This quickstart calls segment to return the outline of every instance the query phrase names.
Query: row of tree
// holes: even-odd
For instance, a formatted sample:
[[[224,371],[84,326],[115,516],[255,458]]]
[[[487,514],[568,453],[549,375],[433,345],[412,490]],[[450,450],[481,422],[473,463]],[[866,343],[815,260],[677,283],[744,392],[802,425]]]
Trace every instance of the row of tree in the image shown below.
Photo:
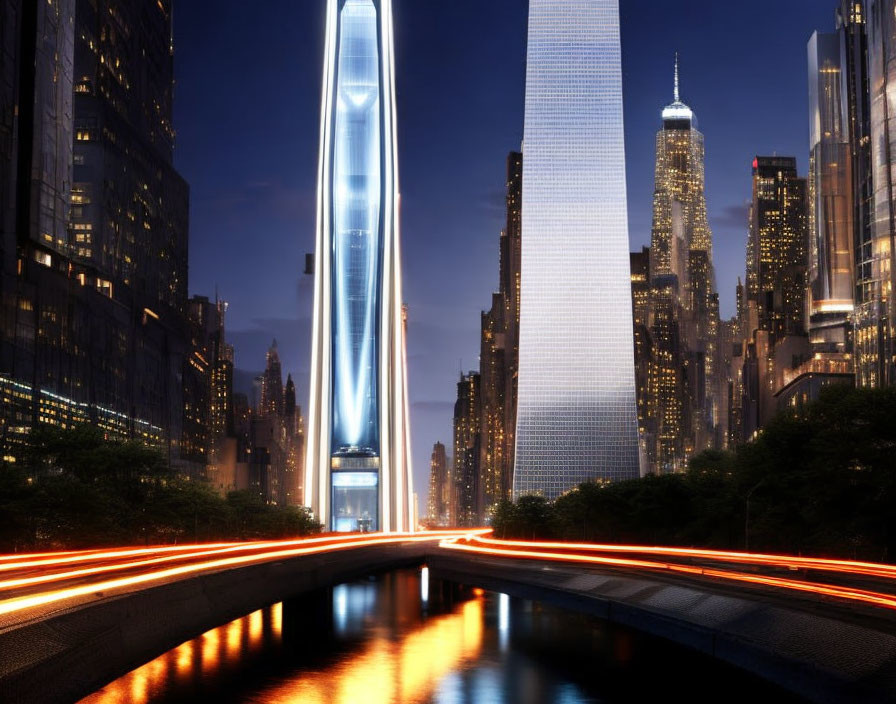
[[[775,418],[754,441],[729,452],[707,451],[694,457],[685,473],[654,476],[610,484],[586,483],[551,502],[537,496],[521,497],[516,503],[506,502],[497,507],[493,522],[497,537],[552,538],[579,541],[743,549],[846,557],[896,562],[896,389],[865,390],[833,385],[825,390],[818,401],[799,411],[786,411]]]
[[[137,441],[107,441],[100,430],[87,426],[66,430],[45,426],[32,430],[18,462],[0,465],[0,552],[133,544],[157,544],[190,541],[278,538],[318,532],[320,527],[305,508],[268,506],[257,493],[247,491],[231,492],[224,498],[206,483],[188,480],[174,472],[159,452]]]

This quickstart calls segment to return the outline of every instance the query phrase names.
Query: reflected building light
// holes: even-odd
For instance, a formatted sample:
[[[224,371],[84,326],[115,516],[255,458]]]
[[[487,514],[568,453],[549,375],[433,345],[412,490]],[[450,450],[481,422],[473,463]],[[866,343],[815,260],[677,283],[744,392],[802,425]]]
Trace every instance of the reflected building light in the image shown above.
[[[184,643],[107,685],[100,690],[81,700],[79,704],[144,704],[158,699],[168,688],[173,680],[184,682],[209,676],[217,670],[223,662],[228,666],[239,666],[241,657],[257,652],[263,646],[264,619],[269,618],[273,624],[275,634],[279,637],[282,629],[282,604],[276,604],[268,610],[260,610],[211,630],[194,639]],[[244,636],[248,632],[249,640],[244,642]]]
[[[226,645],[226,655],[228,662],[236,662],[241,651],[243,635],[243,618],[230,622],[226,627],[225,643]]]
[[[504,651],[507,649],[509,638],[510,616],[510,599],[508,594],[500,593],[498,596],[498,623],[499,645],[501,650]]]
[[[421,570],[420,586],[421,592],[421,601],[424,607],[428,605],[429,595],[429,568],[424,566]]]
[[[249,627],[249,646],[254,649],[262,644],[263,636],[263,626],[264,622],[262,610],[258,610],[249,615],[248,619]]]
[[[291,681],[273,684],[270,688],[257,692],[256,697],[259,701],[280,702],[293,701],[311,704],[390,704],[394,702],[433,701],[454,702],[463,700],[462,694],[461,681],[455,671],[463,661],[478,658],[484,631],[483,621],[484,599],[476,598],[464,604],[458,612],[431,618],[424,625],[396,642],[384,637],[376,638],[354,657],[322,671],[308,672]]]
[[[275,639],[279,639],[282,635],[283,613],[283,605],[282,602],[275,604],[271,608],[271,618],[272,628]]]
[[[335,630],[338,635],[346,635],[348,624],[348,593],[349,589],[348,585],[339,585],[333,589],[333,612],[334,626]]]
[[[219,662],[219,654],[221,643],[220,633],[221,629],[217,628],[209,631],[202,635],[201,658],[201,670],[203,675],[211,673],[217,669]]]

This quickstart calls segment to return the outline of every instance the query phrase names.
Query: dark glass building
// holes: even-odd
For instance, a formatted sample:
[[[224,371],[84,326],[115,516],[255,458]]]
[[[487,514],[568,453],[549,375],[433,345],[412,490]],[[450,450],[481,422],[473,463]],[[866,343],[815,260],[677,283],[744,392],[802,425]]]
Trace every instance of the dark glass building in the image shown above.
[[[2,311],[0,315],[0,431],[13,455],[16,439],[37,423],[73,424],[90,421],[116,437],[137,437],[166,448],[172,461],[193,474],[201,469],[195,462],[182,462],[185,376],[201,373],[190,364],[190,332],[186,315],[187,285],[188,187],[172,166],[173,58],[171,0],[59,0],[49,3],[2,0],[3,58],[0,97],[0,171],[2,239]]]

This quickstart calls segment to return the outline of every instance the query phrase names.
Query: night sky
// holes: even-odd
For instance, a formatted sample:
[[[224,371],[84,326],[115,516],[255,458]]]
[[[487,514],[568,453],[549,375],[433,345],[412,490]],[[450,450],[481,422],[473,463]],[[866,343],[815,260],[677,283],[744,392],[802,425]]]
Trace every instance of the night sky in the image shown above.
[[[313,251],[325,0],[218,0],[214,3],[178,1],[175,11],[177,167],[191,186],[190,292],[228,300],[227,333],[236,350],[238,391],[263,368],[266,349],[277,338],[284,371],[293,373],[302,407],[307,406],[311,279],[302,275],[304,253]],[[399,146],[405,295],[409,308],[409,369],[415,481],[423,512],[431,447],[438,439],[451,448],[453,406],[459,369],[478,369],[480,314],[497,285],[498,238],[504,219],[505,158],[522,140],[527,0],[395,0]],[[735,278],[743,275],[751,160],[757,154],[795,155],[805,176],[808,150],[806,44],[813,30],[833,31],[835,0],[752,0],[746,3],[711,0],[621,0],[629,226],[632,250],[649,243],[655,142],[661,108],[672,100],[673,53],[681,52],[681,98],[695,110],[706,141],[706,191],[723,316],[733,315]]]

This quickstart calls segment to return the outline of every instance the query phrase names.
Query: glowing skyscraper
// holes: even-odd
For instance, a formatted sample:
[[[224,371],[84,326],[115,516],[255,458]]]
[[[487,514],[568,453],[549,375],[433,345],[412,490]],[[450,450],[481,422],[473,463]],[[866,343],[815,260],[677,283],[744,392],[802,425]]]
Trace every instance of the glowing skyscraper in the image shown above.
[[[585,481],[637,478],[639,469],[625,174],[618,0],[530,0],[522,177],[522,256],[518,398],[514,496],[536,492],[552,498]]]
[[[327,0],[327,10],[319,174],[311,378],[306,461],[305,501],[326,529],[340,531],[365,530],[411,530],[413,493],[409,457],[403,314],[401,290],[393,42],[391,0]]]

